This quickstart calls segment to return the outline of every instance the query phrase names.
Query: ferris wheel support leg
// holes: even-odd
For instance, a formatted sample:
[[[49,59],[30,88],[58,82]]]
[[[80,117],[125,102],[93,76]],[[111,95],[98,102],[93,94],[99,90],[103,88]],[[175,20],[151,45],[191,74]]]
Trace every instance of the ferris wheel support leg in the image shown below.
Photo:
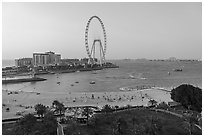
[[[91,54],[90,61],[92,64],[92,55],[94,51],[94,45],[92,45]]]
[[[89,64],[93,64],[91,65],[95,64],[94,57],[95,59],[95,43],[94,41],[91,49],[91,55],[90,53],[91,57],[89,59]]]
[[[94,47],[93,56],[93,62],[95,65],[95,44],[94,42],[94,46],[93,49]]]
[[[101,46],[102,56],[104,64],[106,63],[104,50],[103,49],[102,44]]]
[[[102,48],[100,44],[100,66],[102,66],[102,59],[101,52],[102,52],[101,48]]]
[[[91,50],[91,56],[93,52],[93,44]]]

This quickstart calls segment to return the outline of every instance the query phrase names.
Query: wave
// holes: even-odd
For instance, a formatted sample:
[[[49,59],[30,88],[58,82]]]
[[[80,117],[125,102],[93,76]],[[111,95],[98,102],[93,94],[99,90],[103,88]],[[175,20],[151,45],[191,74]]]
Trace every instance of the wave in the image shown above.
[[[127,76],[107,76],[104,78],[115,79],[138,79],[145,80],[148,79],[141,76],[144,74],[141,73],[140,72],[138,76],[134,76],[134,74],[129,74],[128,72]]]
[[[146,85],[137,85],[139,86],[129,87],[122,87],[118,89],[121,91],[132,91],[139,90],[150,89],[154,86]]]

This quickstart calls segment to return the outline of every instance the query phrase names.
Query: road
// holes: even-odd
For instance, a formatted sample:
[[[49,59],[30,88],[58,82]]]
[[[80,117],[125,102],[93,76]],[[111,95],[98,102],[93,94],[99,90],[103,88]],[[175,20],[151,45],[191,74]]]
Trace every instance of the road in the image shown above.
[[[64,135],[63,127],[58,121],[57,134],[58,135]]]
[[[194,124],[196,127],[202,131],[202,129],[199,125],[195,124]]]
[[[169,110],[159,109],[154,109],[152,110],[163,112],[168,113],[175,116],[182,118],[183,116],[183,115],[175,113],[176,112],[167,111]]]

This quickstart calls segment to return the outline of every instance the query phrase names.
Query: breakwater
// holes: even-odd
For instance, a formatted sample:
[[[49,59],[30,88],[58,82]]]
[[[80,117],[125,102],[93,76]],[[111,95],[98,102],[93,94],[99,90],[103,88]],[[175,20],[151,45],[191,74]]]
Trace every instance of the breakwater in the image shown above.
[[[48,79],[36,77],[31,77],[33,78],[26,78],[16,79],[2,80],[2,84],[11,84],[16,83],[27,82],[31,82],[44,81]]]

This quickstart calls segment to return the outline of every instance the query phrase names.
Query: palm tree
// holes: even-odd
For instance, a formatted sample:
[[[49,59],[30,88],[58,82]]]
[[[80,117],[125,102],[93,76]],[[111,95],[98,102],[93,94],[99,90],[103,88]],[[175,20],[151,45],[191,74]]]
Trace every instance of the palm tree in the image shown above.
[[[62,113],[66,112],[65,111],[65,109],[64,104],[59,102],[60,101],[54,100],[52,104],[55,109],[55,111],[59,113],[60,115],[60,121],[61,119]]]
[[[93,110],[89,107],[88,106],[84,108],[82,112],[82,115],[85,116],[86,116],[87,122],[88,124],[88,121],[89,117],[93,114]]]
[[[150,99],[148,103],[150,107],[151,106],[156,106],[157,105],[157,101],[153,100],[155,99]]]
[[[168,106],[166,102],[162,101],[164,102],[159,103],[157,107],[157,109],[164,109],[164,110],[168,109],[169,106]]]
[[[112,112],[112,109],[110,105],[106,104],[104,107],[103,105],[102,112],[109,113],[107,112]]]
[[[60,102],[58,100],[54,100],[52,104],[53,107],[56,107]]]
[[[197,122],[196,118],[191,115],[187,117],[186,118],[186,124],[189,126],[185,127],[188,129],[190,135],[194,134],[193,133],[192,130],[193,132],[193,125]]]
[[[45,106],[41,104],[36,104],[34,108],[36,109],[34,110],[38,112],[37,113],[42,119],[43,116],[46,112],[46,106]]]

